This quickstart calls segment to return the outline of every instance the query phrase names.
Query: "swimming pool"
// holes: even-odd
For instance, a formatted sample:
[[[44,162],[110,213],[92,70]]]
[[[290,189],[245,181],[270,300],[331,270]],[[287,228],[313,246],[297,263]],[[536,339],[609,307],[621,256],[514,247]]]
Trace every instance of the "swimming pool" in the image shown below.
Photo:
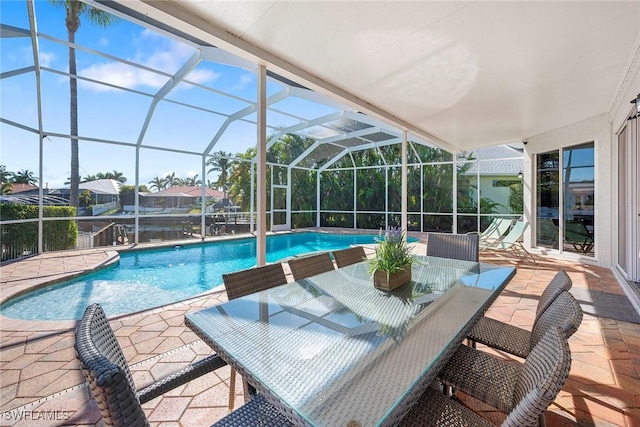
[[[109,316],[134,312],[180,301],[213,289],[223,283],[222,274],[255,266],[256,242],[253,237],[225,241],[121,253],[119,263],[110,268],[82,276],[73,280],[34,291],[9,301],[0,308],[0,314],[6,317],[29,320],[61,320],[80,319],[87,305],[98,301]],[[345,248],[355,244],[373,244],[377,235],[341,235],[311,232],[267,236],[267,262],[276,262],[300,254],[317,251],[327,251]],[[419,240],[409,238],[409,242]]]

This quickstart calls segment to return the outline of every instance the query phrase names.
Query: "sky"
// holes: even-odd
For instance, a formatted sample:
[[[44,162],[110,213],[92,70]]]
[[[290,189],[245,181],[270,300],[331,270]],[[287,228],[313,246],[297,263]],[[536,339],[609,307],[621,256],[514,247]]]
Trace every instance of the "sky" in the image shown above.
[[[145,134],[141,134],[146,117],[152,105],[153,97],[169,79],[197,51],[192,45],[120,18],[106,29],[85,20],[76,34],[76,43],[87,48],[76,53],[78,75],[110,86],[80,80],[78,86],[79,136],[134,144],[142,137],[142,146],[172,147],[188,151],[203,152],[227,117],[210,111],[229,115],[248,106],[256,99],[256,77],[253,70],[208,61],[200,62],[188,75],[189,84],[183,82],[171,90],[167,97],[175,102],[158,101]],[[41,68],[42,120],[44,134],[50,135],[43,140],[43,184],[51,188],[62,188],[70,175],[70,140],[54,134],[69,134],[69,77],[62,74],[68,72],[68,56],[66,44],[67,32],[64,23],[64,9],[53,7],[48,0],[37,0],[35,4],[38,32],[38,56]],[[38,130],[37,88],[35,72],[15,72],[35,64],[30,37],[0,38],[0,70],[5,76],[0,82],[0,118]],[[116,170],[125,174],[128,184],[134,184],[136,150],[130,147],[80,140],[80,177]],[[39,135],[2,122],[0,126],[0,163],[12,172],[27,169],[39,177]],[[140,184],[146,184],[155,177],[173,173],[182,178],[197,176],[201,180],[201,157],[157,150],[143,149],[140,153]],[[267,116],[269,124],[276,127],[288,126],[303,120],[334,112],[334,108],[297,98],[288,98],[273,105]],[[212,150],[240,154],[256,144],[256,125],[237,120],[226,131]],[[26,2],[20,0],[0,1],[0,20],[2,24],[25,29],[29,28]],[[267,96],[279,92],[284,86],[270,79],[267,86]],[[230,98],[202,88],[202,86],[234,95]],[[277,111],[287,111],[297,117],[284,116]],[[215,182],[218,174],[210,174],[207,179]],[[126,91],[113,86],[122,86],[132,91]],[[256,120],[254,113],[246,118]]]

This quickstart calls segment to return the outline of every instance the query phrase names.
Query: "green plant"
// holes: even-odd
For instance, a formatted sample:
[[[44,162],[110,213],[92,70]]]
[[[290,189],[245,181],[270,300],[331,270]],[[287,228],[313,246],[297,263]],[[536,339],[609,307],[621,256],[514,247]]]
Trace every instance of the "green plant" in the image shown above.
[[[375,257],[368,260],[369,270],[370,273],[380,270],[392,273],[402,270],[411,265],[415,261],[415,257],[411,253],[411,249],[406,243],[405,234],[400,228],[388,228],[383,238],[377,239],[378,243],[375,249]]]

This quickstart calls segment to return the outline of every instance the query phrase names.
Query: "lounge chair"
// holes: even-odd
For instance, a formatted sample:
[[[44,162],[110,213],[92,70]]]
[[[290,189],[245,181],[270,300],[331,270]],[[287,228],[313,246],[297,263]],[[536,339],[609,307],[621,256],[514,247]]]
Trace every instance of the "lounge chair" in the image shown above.
[[[434,233],[430,232],[426,234],[426,255],[431,256],[461,260],[479,262],[479,236],[476,234],[464,234]]]
[[[250,268],[245,270],[224,274],[223,279],[228,299],[230,300],[287,283],[287,279],[281,263],[276,263],[263,266]],[[231,367],[228,406],[229,410],[233,410],[235,404],[236,370]],[[245,398],[245,402],[248,402],[250,393],[255,391],[250,389],[248,383],[244,381]]]
[[[495,242],[500,240],[509,230],[513,224],[514,220],[506,218],[494,218],[491,224],[483,231],[479,233],[475,232],[471,232],[466,234],[478,234],[480,242],[487,243]]]
[[[510,251],[517,256],[530,257],[534,264],[538,264],[535,259],[526,249],[522,244],[520,240],[521,240],[525,230],[529,226],[529,222],[518,220],[514,225],[507,235],[498,241],[485,243],[480,241],[480,250],[484,251],[488,250],[496,252],[505,252]]]
[[[333,257],[335,261],[337,268],[339,268],[360,262],[367,258],[363,246],[353,246],[353,247],[332,252]]]
[[[80,364],[92,395],[97,403],[106,426],[136,427],[149,426],[149,422],[142,408],[142,404],[207,373],[225,366],[226,362],[216,355],[209,356],[175,373],[163,378],[141,390],[136,391],[132,376],[125,358],[114,333],[100,305],[94,304],[88,306],[76,329],[75,336],[75,347]],[[257,396],[249,402],[213,425],[217,427],[243,425],[289,425],[288,421],[270,404],[262,396]]]

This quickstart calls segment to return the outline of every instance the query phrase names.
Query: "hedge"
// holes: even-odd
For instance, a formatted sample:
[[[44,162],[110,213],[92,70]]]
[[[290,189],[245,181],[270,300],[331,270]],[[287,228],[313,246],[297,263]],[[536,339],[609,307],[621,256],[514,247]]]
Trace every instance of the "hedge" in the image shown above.
[[[32,248],[37,248],[38,234],[38,222],[34,222],[2,225],[2,247],[9,249],[7,253],[3,250],[3,259],[13,258],[16,256],[4,256],[16,251],[30,250]],[[78,229],[76,220],[43,221],[43,243],[46,250],[50,251],[55,250],[74,249],[77,244]],[[38,206],[17,204],[3,204],[0,208],[0,219],[4,221],[13,220],[38,218]],[[43,216],[48,218],[55,217],[76,217],[76,208],[64,206],[44,206],[43,211]]]

